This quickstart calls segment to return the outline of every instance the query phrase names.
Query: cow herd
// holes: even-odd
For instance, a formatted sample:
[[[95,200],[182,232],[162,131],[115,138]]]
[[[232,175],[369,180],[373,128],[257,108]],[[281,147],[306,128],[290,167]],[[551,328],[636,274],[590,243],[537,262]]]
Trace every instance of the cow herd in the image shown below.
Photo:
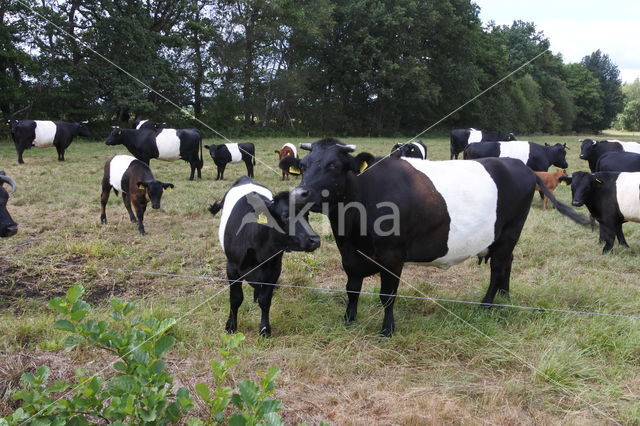
[[[465,160],[433,161],[427,159],[427,145],[421,141],[395,144],[388,155],[380,158],[368,153],[354,154],[356,147],[328,138],[298,146],[308,154],[299,158],[297,146],[288,143],[276,152],[283,181],[300,174],[302,179],[293,190],[275,194],[253,180],[256,148],[252,143],[205,145],[218,169],[216,180],[223,179],[226,164],[244,162],[248,174],[232,184],[222,199],[211,204],[208,210],[214,215],[220,212],[219,243],[227,259],[226,271],[230,286],[230,313],[225,329],[236,332],[238,310],[243,300],[242,281],[248,281],[254,289],[254,300],[261,307],[260,335],[268,336],[271,332],[269,313],[274,287],[281,273],[284,251],[312,251],[318,248],[321,240],[308,223],[309,211],[327,216],[342,259],[348,299],[344,319],[348,324],[356,319],[360,291],[365,277],[380,274],[380,299],[385,312],[380,333],[388,337],[395,331],[394,302],[404,264],[415,263],[447,268],[474,256],[490,265],[489,287],[481,303],[489,307],[498,293],[508,296],[513,255],[536,191],[561,214],[581,225],[590,225],[595,218],[600,224],[600,238],[605,244],[603,252],[610,251],[616,237],[621,245],[627,246],[621,227],[625,221],[640,221],[640,143],[582,140],[580,158],[588,161],[592,173],[576,172],[567,176],[566,144],[545,145],[515,140],[513,134],[460,128],[451,132],[451,159],[462,153]],[[127,212],[141,234],[145,233],[143,218],[148,201],[157,210],[163,193],[175,185],[157,180],[149,167],[150,159],[172,160],[183,159],[191,165],[190,181],[197,170],[200,179],[203,164],[201,135],[196,129],[174,129],[147,120],[134,123],[134,129],[114,128],[105,144],[123,144],[132,155],[115,155],[105,163],[102,184],[100,223],[107,222],[105,207],[111,191],[121,192]],[[25,120],[9,122],[21,164],[23,150],[45,142],[58,148],[60,162],[73,136],[87,135],[82,124]],[[16,183],[0,171],[0,236],[9,237],[18,231],[6,208],[8,196],[4,183],[16,190]],[[593,219],[586,218],[556,199],[552,191],[561,181],[571,185],[573,206],[586,206]],[[562,168],[556,172],[547,172],[552,165]]]

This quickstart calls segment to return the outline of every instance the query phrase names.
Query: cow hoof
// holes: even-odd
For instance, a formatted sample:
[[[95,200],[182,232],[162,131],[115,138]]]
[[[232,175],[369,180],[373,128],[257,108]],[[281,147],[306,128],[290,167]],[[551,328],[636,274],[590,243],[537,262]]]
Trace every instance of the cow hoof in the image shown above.
[[[347,312],[348,313],[345,313],[343,318],[346,325],[352,324],[356,319],[356,315],[355,314],[351,314]]]
[[[237,330],[237,324],[234,324],[229,321],[228,320],[225,327],[225,331],[228,333],[232,334],[236,332]]]
[[[107,224],[107,222],[106,218],[101,218],[101,224]]]
[[[389,328],[383,327],[380,333],[383,337],[387,337],[388,338],[392,337],[394,331],[393,329],[394,327]]]
[[[262,327],[259,332],[259,335],[262,337],[267,338],[271,336],[271,328],[269,327]]]

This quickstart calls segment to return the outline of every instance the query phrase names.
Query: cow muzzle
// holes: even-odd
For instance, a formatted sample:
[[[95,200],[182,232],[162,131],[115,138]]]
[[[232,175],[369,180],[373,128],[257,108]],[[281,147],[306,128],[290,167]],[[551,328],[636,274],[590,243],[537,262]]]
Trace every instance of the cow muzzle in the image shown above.
[[[579,207],[581,207],[584,203],[582,201],[574,200],[572,202],[572,206]]]
[[[13,236],[17,234],[18,228],[17,224],[13,224],[5,227],[0,231],[0,237],[4,238]]]

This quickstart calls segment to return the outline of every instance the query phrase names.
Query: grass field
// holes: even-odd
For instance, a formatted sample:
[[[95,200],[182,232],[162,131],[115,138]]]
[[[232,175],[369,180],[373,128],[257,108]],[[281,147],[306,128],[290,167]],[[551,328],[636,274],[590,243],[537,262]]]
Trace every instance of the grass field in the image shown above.
[[[250,288],[245,286],[245,301],[239,313],[239,330],[248,336],[234,377],[239,380],[275,364],[283,370],[276,395],[283,403],[286,423],[379,424],[603,424],[640,424],[640,320],[499,308],[489,310],[446,302],[443,307],[426,300],[399,299],[396,304],[396,334],[390,340],[378,336],[383,314],[377,296],[362,295],[357,322],[349,327],[341,322],[347,296],[342,292],[284,288],[276,291],[271,311],[272,339],[258,337],[259,307],[251,302]],[[111,196],[107,210],[109,225],[99,225],[99,194],[104,161],[113,153],[125,153],[124,148],[77,140],[66,153],[67,162],[58,163],[54,148],[26,151],[24,165],[18,165],[12,142],[0,142],[0,168],[17,181],[19,191],[11,196],[9,210],[20,226],[18,235],[0,241],[1,255],[77,264],[179,274],[224,277],[225,260],[217,239],[218,216],[212,218],[205,207],[222,196],[232,182],[246,171],[243,164],[229,165],[225,181],[214,181],[215,167],[207,155],[202,181],[189,182],[187,163],[151,162],[156,178],[177,185],[175,190],[164,194],[161,211],[148,210],[145,218],[146,236],[140,236],[129,221],[120,197]],[[201,307],[180,320],[173,332],[180,342],[170,353],[170,364],[178,382],[190,386],[209,377],[208,364],[215,354],[228,312],[228,293],[215,281],[44,265],[31,262],[0,259],[0,397],[0,415],[11,407],[10,397],[22,369],[46,362],[60,375],[68,375],[81,364],[96,369],[110,360],[88,349],[67,353],[61,348],[65,335],[50,328],[56,317],[46,306],[48,298],[60,295],[70,286],[79,282],[87,288],[88,300],[104,315],[109,297],[140,300],[145,312],[162,317],[181,317],[201,303]],[[543,211],[537,194],[515,253],[511,285],[511,303],[519,305],[633,315],[640,315],[640,225],[624,225],[630,250],[615,246],[612,254],[603,256],[596,231],[578,226],[553,210]],[[406,265],[402,278],[415,287],[400,284],[399,293],[479,302],[488,285],[489,267],[476,265],[475,257],[448,270]],[[322,238],[322,246],[314,253],[286,253],[280,283],[344,290],[346,279],[328,225],[316,214],[311,223]],[[570,171],[587,169],[587,163],[579,159],[579,137],[530,137],[535,142],[568,142]],[[273,152],[289,139],[255,139],[258,159],[275,169],[278,162]],[[294,187],[298,181],[281,182],[279,174],[258,162],[255,179],[275,191]],[[386,154],[395,139],[348,138],[343,140],[375,154]],[[448,160],[448,138],[425,138],[431,159]],[[362,290],[379,291],[378,277],[366,279]],[[555,193],[567,204],[570,200],[570,188],[561,185]]]

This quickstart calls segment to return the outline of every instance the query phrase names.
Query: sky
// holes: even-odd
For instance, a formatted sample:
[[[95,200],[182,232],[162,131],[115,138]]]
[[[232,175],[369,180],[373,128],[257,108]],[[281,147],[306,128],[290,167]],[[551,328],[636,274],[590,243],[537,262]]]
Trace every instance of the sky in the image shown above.
[[[481,7],[480,16],[484,24],[492,20],[497,24],[510,24],[515,20],[534,22],[538,30],[543,32],[550,41],[552,52],[562,54],[565,63],[579,62],[583,57],[599,49],[608,56],[619,67],[621,79],[625,82],[631,82],[640,77],[640,0],[536,0],[532,1],[522,0],[472,0]]]

